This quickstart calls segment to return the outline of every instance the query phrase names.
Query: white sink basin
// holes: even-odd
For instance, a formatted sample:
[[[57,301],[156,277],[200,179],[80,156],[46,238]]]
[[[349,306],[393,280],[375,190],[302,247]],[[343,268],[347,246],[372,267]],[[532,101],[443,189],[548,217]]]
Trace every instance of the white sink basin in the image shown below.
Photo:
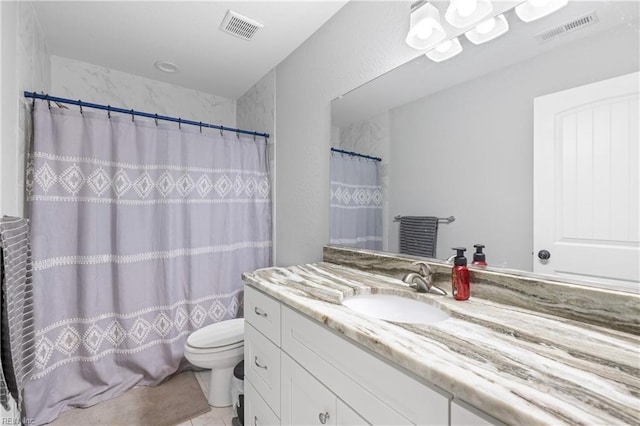
[[[342,305],[363,315],[385,320],[403,323],[424,324],[431,324],[445,320],[449,318],[447,314],[436,307],[429,304],[412,299],[394,295],[376,294],[370,295],[359,295],[347,298],[343,300]]]

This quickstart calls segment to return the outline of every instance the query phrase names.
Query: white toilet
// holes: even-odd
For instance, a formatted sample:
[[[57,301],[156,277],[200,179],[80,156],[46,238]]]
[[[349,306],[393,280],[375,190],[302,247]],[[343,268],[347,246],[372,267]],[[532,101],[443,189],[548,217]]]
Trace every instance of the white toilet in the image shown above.
[[[232,395],[231,386],[234,366],[243,359],[244,345],[244,317],[220,322],[212,324],[196,331],[189,336],[184,347],[185,358],[192,364],[202,368],[211,369],[208,400],[209,405],[216,407],[224,407],[232,405]]]

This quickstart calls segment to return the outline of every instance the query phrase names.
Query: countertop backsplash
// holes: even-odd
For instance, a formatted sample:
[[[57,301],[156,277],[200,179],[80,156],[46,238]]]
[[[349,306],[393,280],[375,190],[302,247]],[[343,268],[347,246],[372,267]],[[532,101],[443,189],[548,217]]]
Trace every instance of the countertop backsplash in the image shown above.
[[[471,287],[471,296],[559,317],[605,327],[640,336],[640,296],[630,293],[522,276],[470,267]],[[417,266],[411,264],[417,260],[426,260],[413,256],[378,252],[367,250],[336,246],[325,246],[323,252],[323,261],[400,279],[409,271],[418,271]],[[450,292],[450,281],[451,266],[427,260],[434,273],[434,284]]]

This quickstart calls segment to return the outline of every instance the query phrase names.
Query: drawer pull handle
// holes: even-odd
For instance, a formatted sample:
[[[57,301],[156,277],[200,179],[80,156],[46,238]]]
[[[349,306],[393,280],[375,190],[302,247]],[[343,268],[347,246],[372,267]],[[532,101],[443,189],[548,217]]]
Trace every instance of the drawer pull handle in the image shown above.
[[[266,369],[268,369],[267,365],[262,365],[258,362],[258,358],[259,357],[255,356],[254,362],[256,366],[262,369],[268,370]]]
[[[256,314],[265,318],[269,315],[258,308],[259,307],[254,307],[254,311]]]
[[[330,416],[329,412],[324,412],[326,413],[320,413],[319,415],[319,419],[321,424],[326,424],[327,420],[329,420]]]
[[[254,416],[254,426],[258,426],[257,420],[258,422],[257,416]]]

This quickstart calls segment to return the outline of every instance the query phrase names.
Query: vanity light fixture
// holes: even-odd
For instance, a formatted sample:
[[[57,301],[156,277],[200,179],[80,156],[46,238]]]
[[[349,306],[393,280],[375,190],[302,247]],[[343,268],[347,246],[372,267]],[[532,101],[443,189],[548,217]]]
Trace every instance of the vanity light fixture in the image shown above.
[[[450,25],[459,28],[465,28],[473,25],[481,21],[491,13],[494,8],[489,0],[450,0],[450,3],[445,14],[445,18]]]
[[[446,35],[440,21],[440,17],[438,9],[434,6],[424,1],[418,1],[412,5],[412,10],[410,18],[410,28],[405,41],[411,47],[418,50],[426,50],[442,41]]]
[[[527,0],[527,1],[515,7],[516,14],[523,22],[530,22],[539,19],[552,13],[567,5],[569,0]]]
[[[441,62],[451,58],[462,52],[462,47],[460,42],[457,37],[450,40],[444,41],[429,51],[425,53],[427,57],[435,62]]]
[[[480,23],[473,29],[465,33],[468,40],[477,45],[494,39],[504,34],[508,31],[509,27],[508,23],[503,14],[501,14]]]

